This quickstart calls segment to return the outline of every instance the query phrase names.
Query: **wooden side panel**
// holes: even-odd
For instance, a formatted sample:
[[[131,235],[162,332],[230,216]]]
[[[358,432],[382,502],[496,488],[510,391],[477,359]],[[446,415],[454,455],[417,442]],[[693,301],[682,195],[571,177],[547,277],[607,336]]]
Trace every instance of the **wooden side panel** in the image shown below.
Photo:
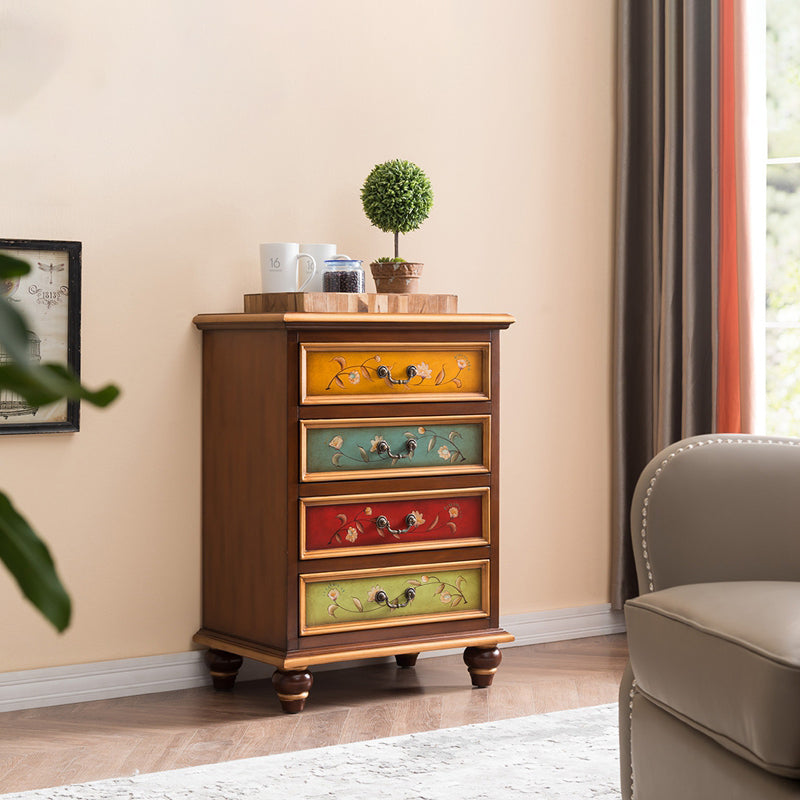
[[[492,344],[491,357],[492,366],[491,381],[491,421],[492,431],[490,456],[492,465],[491,476],[490,547],[491,554],[490,565],[490,587],[491,595],[490,602],[491,610],[489,624],[495,627],[499,626],[499,570],[500,552],[499,548],[500,536],[500,499],[499,472],[500,412],[499,331],[495,330],[490,332]]]
[[[287,413],[285,333],[279,331],[205,331],[203,340],[203,628],[278,647],[285,646],[288,556],[287,539],[288,514],[287,489]]]

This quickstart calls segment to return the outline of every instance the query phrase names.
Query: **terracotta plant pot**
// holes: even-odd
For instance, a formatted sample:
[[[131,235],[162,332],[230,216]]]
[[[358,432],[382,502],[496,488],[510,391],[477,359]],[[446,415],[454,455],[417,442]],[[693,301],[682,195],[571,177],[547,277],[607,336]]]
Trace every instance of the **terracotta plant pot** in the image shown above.
[[[420,277],[424,264],[411,262],[392,263],[372,262],[370,266],[378,293],[418,293]]]

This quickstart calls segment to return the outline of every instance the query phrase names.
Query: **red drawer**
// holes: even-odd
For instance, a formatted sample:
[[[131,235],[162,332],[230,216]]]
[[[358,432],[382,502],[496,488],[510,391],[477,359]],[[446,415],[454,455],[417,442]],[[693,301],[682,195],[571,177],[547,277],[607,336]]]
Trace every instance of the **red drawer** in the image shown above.
[[[421,550],[459,546],[483,546],[489,544],[489,488],[475,488],[306,498],[300,500],[300,558],[305,559],[366,554],[381,551]]]

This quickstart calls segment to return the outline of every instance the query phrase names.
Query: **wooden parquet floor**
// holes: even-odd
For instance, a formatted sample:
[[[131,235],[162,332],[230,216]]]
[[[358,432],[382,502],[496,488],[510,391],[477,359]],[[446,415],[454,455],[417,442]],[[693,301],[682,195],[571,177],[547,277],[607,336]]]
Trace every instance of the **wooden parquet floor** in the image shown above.
[[[625,638],[623,634],[504,649],[502,665],[489,689],[472,689],[460,655],[420,658],[415,669],[401,670],[392,663],[377,663],[355,668],[318,672],[305,711],[297,715],[282,714],[269,679],[239,683],[232,693],[217,693],[210,687],[2,713],[0,717],[0,794],[200,765],[251,757],[613,702],[627,658]]]

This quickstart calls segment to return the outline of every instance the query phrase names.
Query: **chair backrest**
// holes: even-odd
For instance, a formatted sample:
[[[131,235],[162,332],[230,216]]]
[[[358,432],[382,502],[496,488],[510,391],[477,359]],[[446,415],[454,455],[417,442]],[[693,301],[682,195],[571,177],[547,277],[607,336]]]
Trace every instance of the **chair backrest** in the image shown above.
[[[683,584],[738,580],[800,580],[800,439],[741,435],[714,434],[689,438],[670,446],[657,455],[644,470],[635,489],[631,511],[632,536],[640,593],[644,593]]]

